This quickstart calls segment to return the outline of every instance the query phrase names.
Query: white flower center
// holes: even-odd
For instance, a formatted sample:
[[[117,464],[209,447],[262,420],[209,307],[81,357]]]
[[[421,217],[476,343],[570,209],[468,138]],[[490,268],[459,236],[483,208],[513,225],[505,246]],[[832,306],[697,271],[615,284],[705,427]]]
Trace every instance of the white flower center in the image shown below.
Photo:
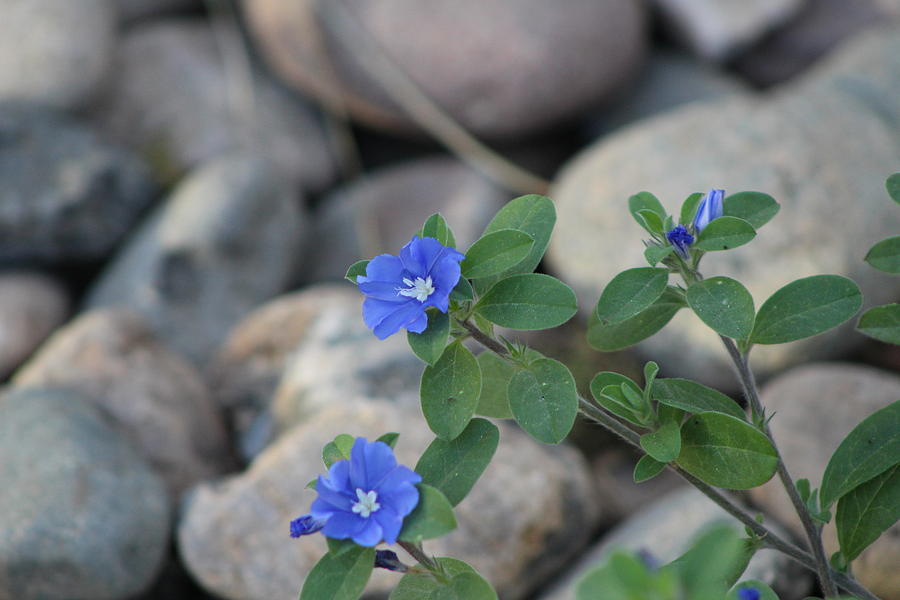
[[[352,512],[358,514],[364,518],[368,518],[370,514],[380,509],[380,505],[377,501],[377,495],[375,491],[363,492],[363,490],[357,487],[356,492],[358,498],[358,502],[354,503],[352,507]]]
[[[432,283],[432,279],[429,275],[424,281],[421,277],[416,277],[415,282],[405,277],[402,282],[409,287],[405,288],[397,288],[398,295],[414,298],[423,303],[435,290]]]

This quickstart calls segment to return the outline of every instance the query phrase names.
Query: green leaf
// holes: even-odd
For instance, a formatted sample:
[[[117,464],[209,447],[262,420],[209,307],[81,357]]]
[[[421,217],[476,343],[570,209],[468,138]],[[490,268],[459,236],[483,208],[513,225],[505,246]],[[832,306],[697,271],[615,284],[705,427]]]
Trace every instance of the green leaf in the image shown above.
[[[410,346],[415,355],[428,364],[433,365],[439,360],[448,341],[450,330],[450,319],[448,315],[435,309],[427,310],[428,325],[422,333],[407,332],[407,339]]]
[[[432,486],[444,493],[451,505],[455,506],[464,499],[490,462],[499,443],[499,429],[487,420],[478,418],[472,420],[463,432],[452,441],[436,439],[429,445],[419,460],[414,470],[423,477],[422,482]]]
[[[537,330],[555,327],[568,321],[577,311],[577,302],[574,292],[566,284],[548,275],[530,273],[510,276],[496,283],[476,304],[475,310],[485,318],[498,325],[519,330]]]
[[[597,318],[603,323],[612,324],[620,323],[642,312],[652,305],[666,290],[669,274],[668,269],[662,268],[643,267],[630,269],[617,274],[607,285],[601,295],[595,310]]]
[[[674,460],[680,455],[681,448],[680,426],[674,422],[668,422],[663,424],[655,431],[644,434],[640,438],[640,445],[652,458],[663,463],[667,463]]]
[[[375,548],[357,546],[339,555],[328,553],[324,555],[307,575],[300,596],[300,600],[358,600],[362,593],[368,581],[374,566]]]
[[[666,462],[660,462],[648,455],[644,455],[637,463],[634,469],[633,476],[634,483],[640,483],[653,478],[663,471],[666,466]]]
[[[655,214],[659,218],[660,228],[663,219],[666,217],[666,211],[658,199],[651,193],[644,191],[631,196],[628,200],[629,211],[638,223],[649,232],[654,233],[648,227],[646,221],[638,214],[642,211],[647,210]]]
[[[674,252],[674,247],[669,245],[665,246],[658,246],[652,245],[645,248],[644,253],[645,258],[651,266],[654,266]]]
[[[646,231],[652,234],[662,235],[664,233],[663,228],[663,218],[653,211],[648,209],[638,210],[635,217]]]
[[[900,463],[880,475],[855,488],[840,498],[837,505],[836,524],[841,551],[848,561],[852,561],[884,532],[900,520]]]
[[[430,428],[437,436],[447,440],[452,440],[466,428],[477,406],[482,384],[481,371],[475,358],[470,351],[458,341],[449,345],[435,364],[427,366],[422,375],[420,393],[423,413]]]
[[[680,409],[690,413],[717,412],[729,415],[742,420],[746,419],[743,409],[731,398],[713,389],[696,382],[684,379],[674,378],[656,379],[652,393],[652,398],[661,404]]]
[[[692,223],[696,215],[697,209],[701,201],[705,194],[700,192],[696,192],[688,196],[683,203],[680,212],[679,224],[687,226]]]
[[[770,221],[780,211],[780,206],[772,196],[761,192],[745,191],[730,195],[723,200],[723,215],[736,217],[748,222],[753,228],[757,230]]]
[[[485,235],[474,243],[465,254],[466,258],[461,263],[462,276],[472,279],[497,275],[521,262],[530,252],[534,245],[534,240],[529,234],[513,229],[503,229]]]
[[[710,222],[699,235],[694,245],[697,249],[708,251],[716,251],[729,250],[745,244],[752,240],[756,235],[756,231],[751,224],[740,218],[728,216],[722,216]]]
[[[886,179],[886,189],[889,195],[895,202],[900,203],[900,172],[893,174]]]
[[[678,294],[670,289],[664,292],[651,306],[637,315],[619,323],[613,324],[602,323],[593,312],[589,319],[587,338],[589,344],[596,349],[603,351],[610,351],[619,350],[635,344],[655,334],[669,322],[678,310],[685,306],[684,302]]]
[[[894,274],[900,274],[900,236],[895,236],[883,240],[875,244],[866,255],[865,260],[873,267],[881,271]]]
[[[394,432],[390,432],[378,437],[376,441],[380,441],[387,444],[393,449],[394,449],[399,438],[399,433]]]
[[[774,475],[777,464],[777,455],[775,449],[764,434],[744,421],[728,415],[716,412],[702,412],[694,415],[685,422],[681,429],[682,451],[676,462],[685,470],[708,484],[725,489],[749,489],[763,484]]]
[[[486,581],[470,566],[464,562],[453,558],[442,557],[436,559],[447,578],[446,582],[440,580],[420,566],[421,572],[409,573],[405,574],[391,594],[389,600],[497,600],[497,595]]]
[[[659,372],[659,367],[657,363],[653,361],[648,361],[644,366],[643,372],[644,376],[644,387],[643,394],[645,403],[649,402],[651,398],[651,394],[654,382]]]
[[[482,374],[482,388],[476,414],[494,418],[512,418],[507,392],[509,382],[516,370],[511,363],[491,352],[480,353],[477,358]]]
[[[641,393],[641,388],[630,378],[622,374],[614,372],[600,372],[595,375],[590,384],[590,389],[595,398],[599,395],[606,386],[615,385],[626,385],[630,387],[637,393]]]
[[[821,505],[823,509],[829,508],[833,502],[863,483],[877,476],[900,462],[900,401],[897,401],[867,417],[848,434],[834,452],[825,470],[820,490]]]
[[[670,564],[679,571],[685,590],[684,597],[694,599],[721,598],[745,570],[750,557],[747,545],[732,527],[724,525],[711,527],[697,537],[687,552]]]
[[[532,362],[527,369],[519,370],[510,381],[508,392],[510,407],[517,422],[530,435],[542,443],[555,444],[561,442],[573,427],[578,408],[578,398],[573,376],[565,365],[553,359],[542,358]]]
[[[645,426],[646,418],[639,411],[634,408],[626,395],[625,390],[629,390],[628,385],[614,385],[604,386],[595,396],[598,403],[607,410],[621,418],[640,426]]]
[[[870,337],[883,342],[900,345],[900,304],[890,304],[872,308],[868,310],[860,317],[857,328],[860,332]]]
[[[506,204],[495,216],[485,229],[484,235],[503,229],[512,229],[524,232],[532,237],[534,244],[528,255],[518,264],[508,269],[498,276],[483,278],[476,281],[476,288],[481,295],[503,277],[521,273],[530,273],[537,267],[546,251],[556,220],[555,206],[550,199],[539,195],[526,195],[515,199]]]
[[[458,302],[466,302],[474,299],[474,291],[470,282],[465,278],[461,277],[449,296],[450,300]]]
[[[370,260],[361,260],[352,264],[348,269],[344,277],[353,284],[357,284],[357,277],[366,274],[366,268]]]
[[[752,332],[755,315],[753,298],[743,285],[733,279],[726,277],[715,277],[692,284],[688,289],[686,296],[688,304],[702,321],[719,334],[739,340],[747,339]]]
[[[739,593],[740,589],[749,588],[754,589],[760,592],[759,600],[779,600],[779,598],[775,592],[765,583],[761,581],[752,579],[750,580],[746,580],[734,586],[729,592],[725,600],[740,600]]]
[[[418,542],[443,536],[455,529],[457,525],[451,504],[441,491],[431,486],[421,483],[416,486],[419,491],[419,501],[414,510],[405,518],[399,536],[399,541]]]
[[[346,460],[350,458],[350,452],[355,441],[354,437],[347,434],[341,434],[335,437],[333,441],[326,444],[323,448],[322,457],[326,468],[330,468],[332,464],[341,460]]]
[[[338,556],[358,546],[352,539],[335,539],[326,537],[326,541],[329,551],[333,555]]]
[[[862,303],[862,295],[857,285],[850,279],[836,275],[818,275],[797,280],[776,291],[759,309],[750,341],[754,344],[775,344],[784,343],[820,334],[841,324],[853,316],[859,309]]]
[[[444,219],[439,213],[435,213],[426,220],[421,232],[421,237],[430,237],[434,238],[443,245],[448,247],[455,248],[456,244],[455,238],[451,229]]]

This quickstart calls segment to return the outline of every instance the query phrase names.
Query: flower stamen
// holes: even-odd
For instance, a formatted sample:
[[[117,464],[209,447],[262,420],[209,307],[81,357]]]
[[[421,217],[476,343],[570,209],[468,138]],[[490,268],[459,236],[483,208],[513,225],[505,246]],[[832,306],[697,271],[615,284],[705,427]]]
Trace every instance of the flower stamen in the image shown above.
[[[403,278],[403,282],[408,288],[396,288],[398,295],[414,298],[423,303],[429,296],[435,292],[431,276],[427,276],[427,278],[416,277],[414,282],[408,278]]]
[[[358,502],[354,503],[352,507],[352,512],[358,514],[364,518],[368,518],[370,514],[379,510],[381,505],[377,502],[377,493],[373,490],[366,493],[361,489],[357,487],[356,491]]]

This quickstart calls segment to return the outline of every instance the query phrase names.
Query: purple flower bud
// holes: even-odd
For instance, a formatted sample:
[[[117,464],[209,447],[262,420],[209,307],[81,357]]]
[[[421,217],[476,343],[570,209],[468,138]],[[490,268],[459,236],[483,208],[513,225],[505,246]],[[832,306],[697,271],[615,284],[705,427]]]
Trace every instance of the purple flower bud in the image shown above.
[[[395,552],[388,550],[377,550],[374,563],[374,567],[404,573],[408,571],[408,566],[401,562],[398,556]]]
[[[711,221],[723,215],[723,206],[724,190],[718,189],[711,189],[701,201],[693,221],[693,225],[695,233],[699,234]]]
[[[686,260],[689,258],[688,251],[688,247],[694,242],[694,238],[688,231],[686,227],[682,225],[678,225],[666,234],[666,238],[675,249],[678,254],[681,258]]]
[[[759,600],[761,596],[760,592],[756,589],[751,587],[743,587],[738,589],[737,595],[739,600]]]
[[[290,533],[291,537],[298,538],[304,535],[312,534],[321,530],[328,519],[318,519],[309,514],[305,514],[290,522]]]

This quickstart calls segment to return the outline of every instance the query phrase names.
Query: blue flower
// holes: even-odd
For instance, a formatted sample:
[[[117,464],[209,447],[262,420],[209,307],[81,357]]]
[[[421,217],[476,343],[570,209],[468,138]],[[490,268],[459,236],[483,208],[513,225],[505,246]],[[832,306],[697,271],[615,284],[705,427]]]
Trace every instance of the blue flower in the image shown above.
[[[405,466],[398,465],[390,446],[380,441],[370,442],[360,437],[355,440],[349,460],[341,460],[332,464],[327,477],[319,476],[316,487],[319,496],[312,504],[310,514],[302,517],[298,521],[308,516],[318,522],[323,522],[322,533],[328,537],[338,539],[351,539],[360,546],[374,546],[383,540],[389,544],[395,544],[405,517],[418,505],[420,491],[414,486],[422,480],[421,476]]]
[[[723,206],[724,190],[718,189],[711,189],[701,201],[693,221],[694,232],[698,234],[712,221],[723,215]]]
[[[325,526],[325,521],[317,519],[310,514],[305,514],[290,522],[290,536],[296,538],[315,533],[321,530]]]
[[[414,236],[401,250],[399,257],[387,254],[377,256],[368,263],[365,276],[357,276],[357,282],[360,289],[366,296],[363,306],[363,320],[379,339],[385,339],[402,328],[415,333],[421,333],[427,326],[426,308],[433,306],[446,313],[449,306],[449,295],[459,280],[461,272],[459,263],[465,257],[462,253],[441,244],[435,238]]]
[[[750,587],[743,587],[738,589],[738,593],[737,594],[738,600],[760,600],[761,594],[757,589]]]
[[[675,249],[679,256],[687,261],[689,257],[687,248],[694,242],[694,238],[688,231],[686,227],[682,225],[678,225],[666,234],[666,238]]]

